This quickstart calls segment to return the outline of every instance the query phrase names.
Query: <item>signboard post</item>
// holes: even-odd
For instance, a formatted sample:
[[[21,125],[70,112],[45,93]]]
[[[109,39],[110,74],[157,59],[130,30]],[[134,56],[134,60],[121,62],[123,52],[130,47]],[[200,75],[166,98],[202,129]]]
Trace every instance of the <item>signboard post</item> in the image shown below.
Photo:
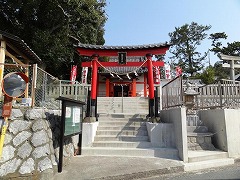
[[[62,172],[63,154],[63,150],[64,138],[66,137],[73,136],[79,134],[80,140],[81,138],[82,134],[82,130],[83,110],[83,105],[85,105],[85,102],[75,100],[63,97],[60,96],[57,100],[61,100],[62,102],[62,106],[61,125],[60,138],[59,157],[58,172]],[[81,142],[79,142],[79,145],[81,149]]]

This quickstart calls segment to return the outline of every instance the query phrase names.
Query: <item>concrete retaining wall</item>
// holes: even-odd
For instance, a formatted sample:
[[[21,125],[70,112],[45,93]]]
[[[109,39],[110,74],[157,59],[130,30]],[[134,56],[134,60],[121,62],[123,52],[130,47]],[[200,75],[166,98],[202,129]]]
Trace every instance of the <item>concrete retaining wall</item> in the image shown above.
[[[200,114],[200,118],[208,128],[210,132],[216,133],[213,137],[213,144],[214,144],[216,148],[220,149],[229,153],[229,157],[240,157],[240,110],[238,109],[216,109],[212,110],[204,110],[199,112]]]
[[[179,158],[184,162],[188,162],[188,153],[187,136],[186,117],[186,108],[182,107],[184,108],[177,108],[165,110],[162,110],[160,113],[160,120],[163,122],[168,123],[172,123],[175,136],[175,140],[176,148],[178,149],[179,153]]]
[[[83,123],[82,132],[82,147],[87,147],[91,146],[94,140],[94,138],[96,134],[97,129],[99,122],[94,122],[92,123]]]
[[[173,124],[171,123],[154,123],[148,122],[146,123],[147,127],[148,135],[151,143],[153,147],[158,147],[165,148],[169,147],[174,148],[176,147],[175,138],[173,127]]]
[[[59,154],[59,146],[60,124],[60,119],[61,111],[57,110],[37,109],[13,109],[12,114],[9,121],[9,126],[5,138],[3,150],[2,155],[0,162],[0,179],[37,179],[48,180],[52,178],[57,169],[57,165]],[[64,160],[63,158],[64,165],[68,163],[70,159],[74,154],[74,149],[71,137],[65,139],[64,146]]]

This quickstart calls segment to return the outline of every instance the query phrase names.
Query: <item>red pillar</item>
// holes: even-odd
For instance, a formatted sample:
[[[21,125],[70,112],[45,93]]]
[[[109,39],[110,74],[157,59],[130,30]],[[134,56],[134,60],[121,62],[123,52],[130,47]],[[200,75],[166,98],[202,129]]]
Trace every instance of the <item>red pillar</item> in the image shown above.
[[[154,116],[154,110],[153,112],[154,102],[154,84],[153,71],[152,58],[152,54],[148,54],[146,55],[147,59],[148,74],[148,78],[149,92],[149,116],[150,118]]]
[[[106,97],[109,97],[110,95],[110,81],[108,77],[106,80]]]
[[[97,122],[97,89],[98,77],[97,75],[98,71],[98,67],[97,63],[98,59],[98,55],[96,54],[95,53],[92,57],[92,72],[91,89],[91,104],[90,115],[91,117],[95,117]]]
[[[152,56],[151,54],[147,54],[146,56],[148,60],[147,59],[148,73],[148,77],[149,93],[149,97],[150,99],[154,99],[154,85],[153,70],[152,60]]]
[[[132,97],[136,97],[136,79],[135,77],[132,81]]]
[[[92,73],[91,88],[91,98],[92,100],[96,100],[97,94],[97,75],[98,67],[97,65],[98,55],[93,55],[92,64]]]

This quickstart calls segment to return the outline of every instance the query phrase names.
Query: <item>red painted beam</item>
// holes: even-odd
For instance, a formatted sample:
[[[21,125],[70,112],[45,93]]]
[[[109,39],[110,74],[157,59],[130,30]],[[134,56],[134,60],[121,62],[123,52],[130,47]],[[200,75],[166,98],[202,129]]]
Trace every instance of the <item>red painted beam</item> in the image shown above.
[[[143,67],[147,67],[147,63],[145,61],[144,65],[143,62],[127,62],[127,63],[123,65],[118,63],[119,62],[100,62],[96,64],[98,65],[96,66],[101,67],[101,65],[104,67],[137,67],[141,66]],[[162,67],[164,66],[164,62],[162,61],[153,61],[152,64],[154,66]],[[91,67],[92,62],[82,62],[81,67]]]
[[[169,48],[169,46],[165,46],[167,47],[157,47],[142,49],[94,49],[79,47],[77,49],[78,53],[83,56],[91,56],[94,54],[96,54],[100,56],[118,56],[118,53],[121,52],[126,52],[127,54],[127,56],[146,56],[146,54],[160,55],[165,54],[166,54],[166,52]]]

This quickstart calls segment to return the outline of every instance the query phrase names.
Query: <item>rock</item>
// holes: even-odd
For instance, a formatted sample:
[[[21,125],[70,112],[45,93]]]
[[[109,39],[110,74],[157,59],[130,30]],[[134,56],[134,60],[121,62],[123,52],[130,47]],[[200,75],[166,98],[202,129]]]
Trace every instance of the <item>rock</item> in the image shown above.
[[[8,145],[4,147],[3,146],[2,157],[0,162],[5,162],[13,158],[14,158],[15,148],[13,146],[9,145]]]
[[[24,117],[23,116],[23,114],[21,110],[19,109],[12,109],[11,115],[9,119],[14,120],[18,118]]]
[[[13,139],[13,144],[15,147],[19,145],[28,139],[31,135],[32,134],[26,131],[24,131],[20,133]]]
[[[47,130],[47,126],[45,122],[45,120],[37,120],[33,123],[32,130],[35,132],[39,130],[43,130],[41,129]]]
[[[32,153],[35,159],[40,158],[46,156],[48,156],[50,153],[50,149],[49,144],[47,144],[44,146],[38,147],[34,149],[33,153]]]
[[[0,176],[4,176],[10,173],[14,173],[17,169],[19,166],[21,162],[21,160],[15,158],[15,159],[8,161],[2,165],[0,167]]]
[[[11,142],[12,140],[12,135],[8,133],[5,134],[4,144],[7,144]]]
[[[27,129],[29,129],[30,125],[31,127],[31,122],[26,121],[22,120],[16,120],[12,122],[11,122],[9,127],[9,131],[15,135],[16,134]]]
[[[28,109],[25,113],[25,118],[28,120],[38,120],[44,118],[45,116],[43,109]]]
[[[33,134],[31,141],[34,147],[36,147],[44,144],[50,141],[49,140],[49,139],[45,131],[44,130],[40,130],[42,131],[39,131]]]
[[[30,173],[35,170],[34,166],[35,164],[33,159],[31,158],[27,159],[29,160],[23,162],[22,166],[20,168],[19,173],[21,174],[25,174]]]
[[[41,172],[47,169],[49,169],[53,168],[51,160],[47,157],[45,159],[41,160],[38,164],[38,170]]]
[[[31,152],[32,152],[32,148],[30,144],[27,142],[25,142],[18,150],[18,151],[17,155],[22,159],[24,159],[30,156]]]

